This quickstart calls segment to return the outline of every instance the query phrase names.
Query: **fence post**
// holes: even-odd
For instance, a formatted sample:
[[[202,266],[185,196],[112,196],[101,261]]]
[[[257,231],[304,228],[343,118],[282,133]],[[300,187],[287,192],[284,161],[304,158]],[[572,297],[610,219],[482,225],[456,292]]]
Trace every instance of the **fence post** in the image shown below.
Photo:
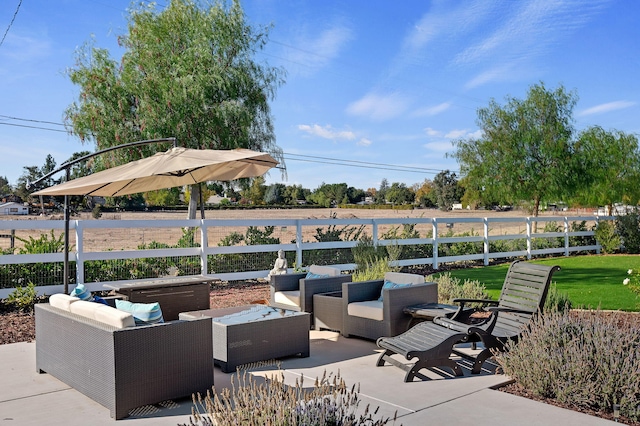
[[[489,240],[489,221],[487,217],[485,217],[484,219],[483,217],[484,237],[484,265],[487,266],[489,265],[489,253],[490,249]]]
[[[302,224],[299,218],[296,222],[296,265],[299,269],[302,265],[303,260],[302,255],[302,245],[303,239],[302,228]]]
[[[200,220],[201,244],[200,250],[201,264],[201,275],[208,275],[208,266],[206,250],[208,247],[208,231],[203,219]]]
[[[433,233],[433,270],[437,270],[439,265],[438,258],[438,228],[437,219],[433,217],[432,221]]]
[[[378,246],[378,224],[376,220],[377,219],[373,219],[372,236],[372,238],[373,246],[376,247]]]
[[[599,226],[600,217],[597,215],[596,214],[595,224],[594,235],[594,239],[595,237],[595,230],[597,230]],[[597,239],[596,240],[596,254],[600,254],[601,248],[601,246]]]
[[[532,257],[532,230],[531,217],[527,217],[526,220],[526,225],[527,247],[527,258],[529,261]]]
[[[83,234],[83,230],[82,221],[75,220],[74,223],[76,239],[75,261],[76,263],[76,284],[80,283],[84,283],[85,276],[84,271],[84,261]]]
[[[565,216],[564,219],[565,245],[565,256],[569,257],[569,221],[567,216]]]

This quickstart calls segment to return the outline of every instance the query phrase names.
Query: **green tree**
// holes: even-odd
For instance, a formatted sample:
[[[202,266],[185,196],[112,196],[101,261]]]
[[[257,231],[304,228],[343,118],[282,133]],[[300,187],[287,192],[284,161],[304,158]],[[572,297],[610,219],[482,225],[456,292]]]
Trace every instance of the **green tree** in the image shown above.
[[[264,200],[266,204],[282,204],[284,201],[285,185],[280,183],[274,183],[276,184],[269,185],[266,189],[265,193]]]
[[[67,108],[65,122],[69,130],[84,142],[94,142],[97,150],[133,141],[175,136],[181,146],[192,148],[226,149],[245,148],[268,152],[284,166],[282,150],[276,145],[269,102],[275,95],[277,87],[283,83],[283,71],[255,60],[254,55],[266,45],[269,28],[255,28],[247,23],[239,0],[228,3],[221,0],[201,5],[194,0],[172,0],[164,10],[158,12],[154,3],[143,3],[133,6],[128,17],[128,33],[119,37],[119,43],[125,51],[119,64],[107,51],[88,44],[77,53],[77,65],[69,71],[70,80],[81,88],[78,100]],[[146,157],[169,148],[165,143],[122,150],[116,150],[98,160],[103,168]],[[198,189],[191,189],[190,218],[194,218]]]
[[[572,112],[577,100],[577,94],[565,90],[563,85],[551,92],[541,83],[530,87],[526,100],[508,97],[504,107],[492,99],[487,107],[478,109],[478,123],[483,135],[480,139],[465,139],[454,141],[455,151],[452,155],[460,163],[462,177],[468,177],[468,184],[475,188],[482,188],[485,195],[491,198],[513,202],[524,200],[533,201],[533,214],[537,217],[541,199],[560,199],[572,193],[577,183],[572,168],[575,163],[571,161],[572,153]]]
[[[173,188],[169,188],[152,191],[143,194],[143,197],[147,206],[175,206],[181,204],[180,197],[181,189],[177,187]]]
[[[578,192],[577,201],[589,205],[607,205],[611,213],[614,203],[620,202],[637,205],[640,198],[640,153],[637,136],[618,131],[607,131],[595,125],[581,132],[576,143],[574,159],[576,166],[583,168],[578,175],[582,180],[582,186],[584,190]]]
[[[438,207],[444,211],[451,210],[454,203],[460,201],[463,194],[463,189],[459,186],[456,174],[452,173],[448,170],[444,170],[436,175],[433,182],[433,190],[435,193]]]
[[[0,176],[0,195],[8,195],[12,193],[12,188],[6,176],[4,177]]]
[[[264,177],[260,176],[254,178],[248,188],[242,191],[242,196],[253,204],[258,205],[264,204],[266,189]]]
[[[385,178],[383,178],[380,185],[379,189],[376,191],[375,200],[376,204],[385,204],[387,200],[386,197],[389,186],[388,180]]]
[[[345,202],[348,198],[348,188],[346,183],[330,184],[322,183],[309,197],[310,200],[316,204],[326,207],[331,207],[334,205]]]
[[[421,183],[417,183],[412,185],[412,189],[415,195],[415,202],[419,205],[425,207],[437,207],[437,199],[435,195],[434,186],[432,180],[426,179]]]
[[[348,187],[347,192],[347,196],[350,204],[356,204],[359,202],[364,201],[365,195],[365,194],[364,190],[353,187]]]
[[[391,186],[386,193],[386,199],[390,202],[396,205],[408,204],[413,202],[415,198],[414,192],[409,188],[404,183],[394,182]]]

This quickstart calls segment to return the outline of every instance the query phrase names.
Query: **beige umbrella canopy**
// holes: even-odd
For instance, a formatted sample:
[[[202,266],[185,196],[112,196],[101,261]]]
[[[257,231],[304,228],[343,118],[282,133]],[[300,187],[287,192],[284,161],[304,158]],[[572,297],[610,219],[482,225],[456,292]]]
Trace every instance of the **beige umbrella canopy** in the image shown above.
[[[228,181],[242,178],[260,176],[279,163],[268,154],[245,149],[223,150],[199,150],[176,147],[162,153],[112,168],[84,177],[68,181],[33,193],[33,195],[69,195],[118,196],[199,183],[209,181]]]

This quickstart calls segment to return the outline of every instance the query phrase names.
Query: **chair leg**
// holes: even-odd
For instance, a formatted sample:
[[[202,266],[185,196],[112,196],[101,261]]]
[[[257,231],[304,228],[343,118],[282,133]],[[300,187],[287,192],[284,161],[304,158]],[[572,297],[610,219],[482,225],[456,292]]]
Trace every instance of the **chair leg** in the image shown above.
[[[481,371],[482,366],[486,360],[492,357],[492,353],[490,349],[483,349],[477,356],[474,361],[473,366],[471,373],[474,374],[479,374]]]

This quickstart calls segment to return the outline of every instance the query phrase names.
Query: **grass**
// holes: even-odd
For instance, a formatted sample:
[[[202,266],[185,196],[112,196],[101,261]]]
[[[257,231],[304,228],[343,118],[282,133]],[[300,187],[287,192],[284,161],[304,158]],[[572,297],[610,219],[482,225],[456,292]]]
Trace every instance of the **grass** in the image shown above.
[[[566,293],[573,304],[573,308],[587,308],[607,310],[640,311],[640,297],[621,283],[627,276],[628,269],[640,269],[640,255],[587,255],[534,260],[530,261],[534,263],[560,266],[561,270],[555,273],[552,281],[559,292]],[[463,280],[467,279],[478,280],[486,286],[487,292],[492,298],[498,299],[509,264],[502,265],[454,270],[450,271],[452,276]]]

